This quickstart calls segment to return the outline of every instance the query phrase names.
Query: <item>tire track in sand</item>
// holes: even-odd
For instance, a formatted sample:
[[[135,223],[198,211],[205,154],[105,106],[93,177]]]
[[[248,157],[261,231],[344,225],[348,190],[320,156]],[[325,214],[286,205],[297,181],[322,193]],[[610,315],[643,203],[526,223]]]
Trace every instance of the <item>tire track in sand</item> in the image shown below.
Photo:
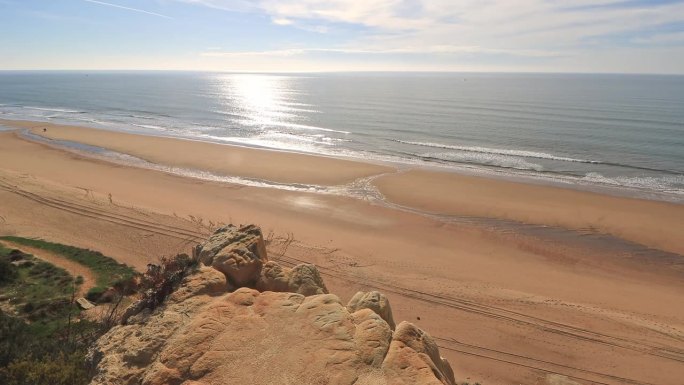
[[[507,322],[516,323],[568,337],[638,352],[684,363],[684,351],[666,346],[659,346],[619,337],[613,336],[520,313],[497,307],[448,296],[432,294],[390,284],[365,280],[361,281],[336,269],[319,266],[321,274],[353,283],[360,284],[420,301],[439,305]],[[207,238],[206,233],[158,223],[108,211],[91,206],[43,196],[25,190],[4,181],[0,181],[0,189],[19,195],[34,202],[77,215],[83,216],[149,232],[188,242],[200,242]],[[613,383],[626,383],[638,385],[652,385],[649,383],[617,376],[569,366],[506,352],[498,351],[475,345],[459,346],[457,341],[437,337],[441,348],[544,372],[562,375],[579,380],[596,384],[607,385]],[[282,256],[274,259],[289,265],[309,262],[292,257]],[[599,376],[602,380],[595,379]]]

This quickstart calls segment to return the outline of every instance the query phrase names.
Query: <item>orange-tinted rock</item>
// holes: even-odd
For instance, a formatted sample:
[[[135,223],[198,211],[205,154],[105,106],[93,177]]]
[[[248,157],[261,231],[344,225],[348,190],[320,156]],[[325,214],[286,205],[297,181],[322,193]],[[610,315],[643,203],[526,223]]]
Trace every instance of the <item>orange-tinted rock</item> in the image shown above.
[[[260,231],[249,225],[243,237],[238,233],[242,230],[233,227],[219,231],[203,246],[204,260],[221,268],[221,272],[212,267],[202,267],[195,273],[184,278],[179,288],[154,310],[129,311],[130,323],[113,328],[98,340],[87,357],[96,366],[96,374],[91,383],[99,385],[140,384],[148,385],[271,384],[435,384],[454,385],[453,374],[448,363],[440,357],[436,344],[426,333],[409,323],[401,323],[393,333],[388,322],[393,322],[389,301],[380,292],[358,293],[346,308],[336,295],[328,294],[316,266],[303,264],[289,270],[267,261],[265,250],[260,250]],[[231,255],[245,256],[248,252],[263,263],[257,271],[247,260],[228,263]],[[245,287],[235,289],[227,280],[236,285],[256,286],[264,292]],[[224,242],[231,238],[235,244]]]

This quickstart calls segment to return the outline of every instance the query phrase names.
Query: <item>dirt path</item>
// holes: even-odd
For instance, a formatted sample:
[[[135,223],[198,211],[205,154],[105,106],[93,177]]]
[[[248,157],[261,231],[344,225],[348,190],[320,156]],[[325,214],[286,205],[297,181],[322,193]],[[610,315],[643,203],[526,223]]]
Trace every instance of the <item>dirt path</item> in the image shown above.
[[[96,280],[94,275],[91,270],[84,266],[55,253],[45,250],[3,240],[0,243],[7,248],[14,249],[18,249],[26,253],[31,254],[35,257],[49,263],[64,269],[74,277],[80,276],[83,277],[83,281],[78,290],[77,296],[80,297],[85,296],[88,290],[95,286]]]

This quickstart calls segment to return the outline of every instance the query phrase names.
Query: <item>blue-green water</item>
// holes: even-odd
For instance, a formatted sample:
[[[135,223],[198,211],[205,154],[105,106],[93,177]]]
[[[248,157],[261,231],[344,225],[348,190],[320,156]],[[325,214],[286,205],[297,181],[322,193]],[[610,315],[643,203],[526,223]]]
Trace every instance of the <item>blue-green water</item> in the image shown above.
[[[300,75],[149,72],[0,72],[0,118],[50,121],[137,132],[375,160],[443,167],[469,172],[532,178],[544,181],[590,186],[607,186],[650,194],[658,193],[679,201],[684,198],[684,76],[608,75],[487,74],[304,74]]]

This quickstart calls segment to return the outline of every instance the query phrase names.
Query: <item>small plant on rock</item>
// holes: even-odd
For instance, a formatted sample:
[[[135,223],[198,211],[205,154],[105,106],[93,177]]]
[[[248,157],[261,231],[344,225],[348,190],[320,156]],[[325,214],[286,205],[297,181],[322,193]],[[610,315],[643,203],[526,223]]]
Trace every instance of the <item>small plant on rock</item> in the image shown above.
[[[188,256],[187,254],[179,254],[171,258],[162,257],[159,264],[149,264],[146,272],[142,275],[139,286],[139,290],[142,294],[142,307],[152,310],[158,306],[176,289],[181,282],[183,278],[198,266],[197,260]]]

